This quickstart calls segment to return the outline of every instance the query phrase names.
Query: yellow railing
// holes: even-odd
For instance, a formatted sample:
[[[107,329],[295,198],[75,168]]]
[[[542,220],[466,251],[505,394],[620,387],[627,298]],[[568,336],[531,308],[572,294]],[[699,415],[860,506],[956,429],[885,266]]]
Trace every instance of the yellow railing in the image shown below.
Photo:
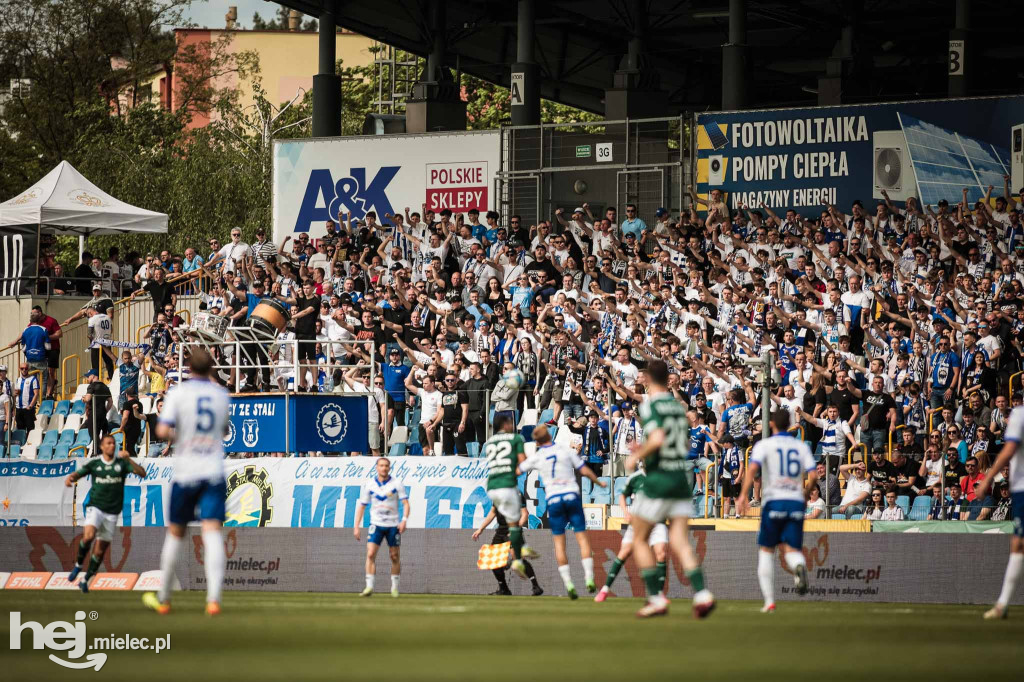
[[[791,433],[797,431],[799,434],[798,438],[801,440],[804,440],[804,428],[801,424],[796,426],[792,427],[787,431]]]
[[[184,321],[187,326],[191,326],[191,311],[187,309],[181,309],[177,310],[175,314],[179,316],[182,316]]]
[[[142,330],[147,330],[153,326],[152,323],[148,323],[142,325],[136,329],[135,336],[135,343],[140,345],[141,341]]]
[[[63,399],[70,399],[73,395],[81,381],[81,363],[78,354],[72,354],[63,358],[61,365],[61,384],[62,390],[60,394]],[[75,372],[73,376],[74,380],[69,386],[67,367],[68,362],[72,360],[75,362]]]
[[[47,391],[46,392],[47,387],[43,377],[43,370],[33,370],[28,373],[29,378],[30,377],[37,374],[37,381],[39,384],[40,395],[36,403],[37,408],[45,398]],[[12,388],[14,388],[13,383],[12,381]]]
[[[80,445],[70,449],[68,454],[69,458],[72,458],[76,455],[72,454],[81,449],[83,457],[87,456],[88,452],[88,446],[84,445]]]
[[[1012,407],[1013,386],[1015,378],[1018,378],[1024,375],[1024,372],[1016,372],[1010,376],[1008,384],[1008,402]]]
[[[899,425],[894,429],[889,431],[888,438],[888,457],[889,461],[892,461],[893,451],[893,444],[895,433],[903,429],[907,428],[906,425]]]
[[[852,464],[852,455],[855,450],[862,449],[864,458],[863,461],[866,463],[868,456],[868,449],[866,444],[862,443],[853,445],[849,448],[848,453],[848,459],[847,464]]]
[[[709,518],[709,503],[708,498],[710,497],[714,500],[713,504],[717,505],[718,496],[717,494],[717,481],[713,484],[711,483],[712,479],[712,471],[715,467],[714,462],[708,464],[704,471],[704,489],[705,493],[704,506],[704,519]]]

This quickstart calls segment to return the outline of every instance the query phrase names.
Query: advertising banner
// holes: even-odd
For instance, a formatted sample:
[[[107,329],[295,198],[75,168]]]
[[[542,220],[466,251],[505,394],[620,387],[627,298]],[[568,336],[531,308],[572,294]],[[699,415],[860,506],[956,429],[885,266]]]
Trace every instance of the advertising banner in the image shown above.
[[[71,510],[74,489],[64,486],[65,477],[76,469],[77,463],[73,461],[55,462],[39,462],[19,460],[0,460],[0,526],[55,525],[71,525]]]
[[[229,430],[224,440],[225,452],[236,453],[324,452],[368,453],[368,432],[362,426],[368,419],[367,396],[343,396],[335,394],[253,394],[233,397],[231,401]]]
[[[385,214],[422,211],[423,204],[437,213],[446,208],[458,214],[476,207],[482,214],[494,207],[493,181],[500,164],[500,131],[438,133],[418,135],[366,136],[324,139],[280,140],[274,143],[273,174],[273,220],[274,240],[279,243],[285,237],[308,232],[315,238],[323,234],[326,219],[338,220],[338,214],[351,212],[353,220],[362,220],[368,211],[375,211],[378,224],[391,225]]]
[[[769,207],[781,217],[787,209],[815,218],[828,203],[849,215],[853,200],[860,200],[870,215],[885,193],[899,206],[910,196],[934,208],[941,198],[957,204],[966,188],[968,202],[980,201],[991,184],[994,198],[1003,195],[1004,176],[1010,176],[1010,192],[1016,194],[1024,184],[1024,166],[1021,161],[1024,126],[1024,96],[808,108],[704,113],[695,116],[696,192],[704,199],[715,189],[721,190],[729,209]]]
[[[1015,531],[1013,521],[929,521],[925,522],[913,521],[875,521],[870,523],[872,532],[899,533],[975,533],[998,534],[1011,534]]]
[[[990,604],[999,592],[1010,546],[1005,537],[986,535],[912,535],[857,533],[807,533],[804,540],[811,590],[805,597],[797,596],[780,550],[775,556],[775,593],[778,601],[888,602]],[[357,593],[364,587],[365,533],[359,541],[347,529],[231,528],[223,533],[227,560],[225,588],[235,590]],[[473,541],[471,532],[448,529],[412,529],[402,535],[402,584],[404,592],[438,594],[487,594],[496,586],[491,571],[477,568],[481,547],[491,541],[488,533]],[[43,589],[52,574],[71,570],[81,529],[28,526],[24,528],[0,528],[0,572],[11,572],[8,588]],[[693,530],[689,535],[710,587],[719,599],[760,600],[756,569],[758,551],[755,533]],[[118,528],[99,575],[138,573],[140,583],[159,563],[165,530],[160,528]],[[176,569],[176,578],[185,589],[205,589],[204,555],[199,528],[191,528]],[[532,562],[540,584],[554,594],[563,593],[547,530],[528,530],[527,541],[543,555]],[[603,583],[623,539],[617,531],[593,531],[588,534],[593,551],[596,582]],[[629,557],[612,589],[615,596],[643,597],[645,586],[633,558]],[[692,597],[692,590],[682,568],[671,561],[666,588],[671,599]],[[569,541],[566,546],[572,578],[580,585],[583,579],[577,542]],[[529,594],[530,582],[508,581],[513,594]],[[378,582],[388,573],[390,562],[377,560]],[[1024,592],[1018,591],[1011,603],[1024,604]]]

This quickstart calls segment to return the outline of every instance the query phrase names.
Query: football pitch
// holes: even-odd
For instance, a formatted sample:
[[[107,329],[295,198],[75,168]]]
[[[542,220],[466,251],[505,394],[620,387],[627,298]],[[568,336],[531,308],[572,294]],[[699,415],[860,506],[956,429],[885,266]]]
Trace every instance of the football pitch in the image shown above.
[[[583,595],[576,603],[563,598],[403,595],[397,600],[385,592],[366,599],[351,594],[227,592],[219,618],[203,615],[204,595],[197,592],[175,593],[172,613],[162,617],[140,605],[141,593],[49,591],[18,592],[2,590],[0,600],[6,612],[20,612],[20,622],[75,621],[75,611],[83,611],[88,644],[98,637],[170,638],[170,649],[164,652],[109,650],[102,671],[65,669],[47,659],[50,653],[69,659],[68,652],[32,649],[32,631],[24,630],[19,651],[5,646],[2,675],[9,680],[104,679],[188,682],[259,680],[517,680],[631,680],[775,679],[883,680],[1018,679],[1024,654],[1024,608],[1012,609],[1009,621],[982,621],[983,607],[899,604],[780,602],[776,614],[762,615],[756,602],[723,602],[706,621],[693,620],[688,600],[676,599],[668,617],[639,622],[634,616],[640,599],[612,598],[600,605]],[[9,644],[11,619],[4,620],[0,637]]]

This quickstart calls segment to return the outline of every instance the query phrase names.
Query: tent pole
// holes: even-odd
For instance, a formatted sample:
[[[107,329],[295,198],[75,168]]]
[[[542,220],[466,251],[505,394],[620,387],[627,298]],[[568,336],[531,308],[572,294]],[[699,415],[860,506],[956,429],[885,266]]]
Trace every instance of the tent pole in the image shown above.
[[[78,244],[78,257],[79,263],[81,263],[85,248],[85,239],[84,235],[79,235]]]

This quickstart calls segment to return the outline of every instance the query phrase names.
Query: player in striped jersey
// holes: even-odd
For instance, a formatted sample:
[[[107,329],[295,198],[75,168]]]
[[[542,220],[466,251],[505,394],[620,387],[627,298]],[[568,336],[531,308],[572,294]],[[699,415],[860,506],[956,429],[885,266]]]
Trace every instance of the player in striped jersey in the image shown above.
[[[1012,498],[1013,532],[1011,539],[1010,554],[1000,594],[995,605],[983,615],[985,619],[1003,619],[1007,617],[1009,603],[1015,592],[1024,571],[1024,407],[1016,407],[1011,412],[1004,434],[1005,445],[1002,450],[975,492],[977,499],[983,499],[997,474],[1009,463],[1010,469],[1009,484]]]
[[[174,578],[174,569],[188,524],[195,519],[201,520],[207,595],[206,614],[218,615],[227,557],[221,531],[225,515],[226,488],[223,465],[224,454],[223,439],[228,432],[230,398],[226,389],[211,380],[214,362],[209,353],[198,348],[191,351],[189,362],[192,378],[172,388],[167,394],[156,430],[159,439],[173,443],[175,459],[169,511],[169,525],[161,555],[161,583],[159,594],[148,592],[143,595],[143,604],[162,614],[170,612],[170,594]]]
[[[576,451],[554,443],[546,426],[538,425],[533,432],[533,437],[538,447],[533,456],[520,463],[519,471],[538,470],[543,482],[548,505],[548,518],[554,540],[555,554],[558,570],[570,598],[574,600],[578,598],[571,576],[565,549],[565,530],[568,525],[572,526],[579,544],[587,589],[592,593],[596,591],[594,577],[592,552],[585,528],[585,520],[579,486],[576,481],[576,471],[601,487],[608,487],[587,466]]]
[[[808,587],[806,561],[802,552],[803,526],[807,498],[817,482],[816,463],[807,445],[787,433],[790,425],[789,411],[781,410],[771,414],[770,425],[773,436],[755,443],[737,505],[738,514],[743,515],[748,505],[749,496],[757,473],[761,471],[763,507],[761,513],[757,575],[764,598],[763,614],[775,612],[773,592],[774,583],[773,566],[775,547],[783,545],[786,565],[793,572],[797,594],[806,594]]]

